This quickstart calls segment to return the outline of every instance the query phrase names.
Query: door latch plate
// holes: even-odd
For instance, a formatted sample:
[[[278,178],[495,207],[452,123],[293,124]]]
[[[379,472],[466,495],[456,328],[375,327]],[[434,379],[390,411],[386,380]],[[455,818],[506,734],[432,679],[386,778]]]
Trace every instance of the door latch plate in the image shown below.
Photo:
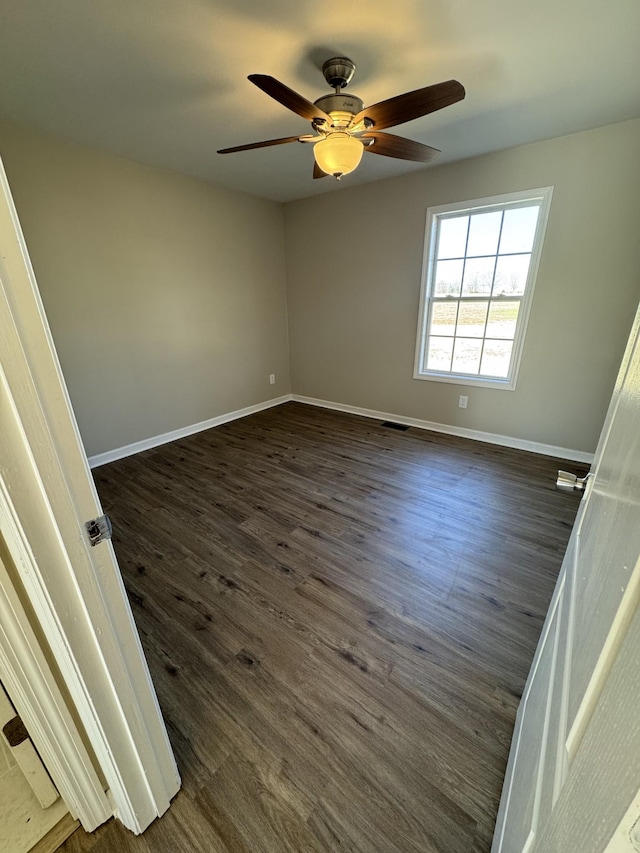
[[[104,514],[98,518],[89,520],[85,524],[90,543],[92,547],[107,539],[111,539],[112,535],[112,524],[108,515]]]
[[[577,492],[584,492],[587,484],[592,475],[591,471],[584,478],[579,478],[574,474],[570,472],[559,470],[555,488],[560,491]]]

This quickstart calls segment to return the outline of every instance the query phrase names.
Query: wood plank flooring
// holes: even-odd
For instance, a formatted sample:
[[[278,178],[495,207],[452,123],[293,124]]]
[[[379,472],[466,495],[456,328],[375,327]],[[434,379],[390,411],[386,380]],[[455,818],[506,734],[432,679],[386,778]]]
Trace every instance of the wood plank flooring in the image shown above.
[[[114,543],[184,783],[169,812],[138,839],[112,821],[92,835],[77,831],[62,848],[67,853],[144,851],[262,853],[340,851],[359,853],[475,853],[489,850],[516,710],[577,509],[578,498],[553,489],[559,460],[413,429],[401,432],[358,417],[290,403],[95,470],[95,478],[105,509],[114,520]],[[563,463],[580,474],[585,466]]]

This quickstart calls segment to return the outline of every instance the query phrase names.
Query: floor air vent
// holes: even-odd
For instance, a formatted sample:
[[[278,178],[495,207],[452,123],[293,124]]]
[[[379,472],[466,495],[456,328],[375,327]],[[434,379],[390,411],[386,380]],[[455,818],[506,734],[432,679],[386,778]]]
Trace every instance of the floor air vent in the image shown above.
[[[397,423],[388,421],[382,423],[382,427],[385,427],[401,431],[407,431],[410,427],[407,425]]]

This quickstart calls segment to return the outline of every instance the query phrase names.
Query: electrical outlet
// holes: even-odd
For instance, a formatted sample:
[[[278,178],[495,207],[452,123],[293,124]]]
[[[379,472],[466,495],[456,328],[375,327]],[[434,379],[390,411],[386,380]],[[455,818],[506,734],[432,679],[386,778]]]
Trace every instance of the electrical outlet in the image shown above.
[[[459,408],[466,409],[468,405],[468,396],[463,395],[459,395]]]
[[[276,378],[275,374],[270,374],[269,377],[269,382],[272,386],[273,385],[276,383]]]

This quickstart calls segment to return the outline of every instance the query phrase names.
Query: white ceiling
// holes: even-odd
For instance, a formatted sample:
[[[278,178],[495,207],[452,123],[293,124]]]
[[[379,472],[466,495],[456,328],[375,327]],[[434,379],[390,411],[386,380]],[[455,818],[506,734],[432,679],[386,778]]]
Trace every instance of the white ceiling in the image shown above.
[[[442,149],[440,163],[640,116],[639,0],[320,0],[2,0],[0,7],[0,115],[145,162],[156,164],[282,202],[409,172],[425,166],[366,154],[359,169],[339,184],[332,179],[312,180],[312,146],[293,144],[228,155],[215,154],[218,148],[309,132],[310,126],[246,81],[249,73],[271,74],[312,101],[329,90],[319,69],[326,58],[343,54],[353,59],[358,69],[349,89],[370,104],[409,90],[455,77],[467,88],[466,100],[390,131]]]

